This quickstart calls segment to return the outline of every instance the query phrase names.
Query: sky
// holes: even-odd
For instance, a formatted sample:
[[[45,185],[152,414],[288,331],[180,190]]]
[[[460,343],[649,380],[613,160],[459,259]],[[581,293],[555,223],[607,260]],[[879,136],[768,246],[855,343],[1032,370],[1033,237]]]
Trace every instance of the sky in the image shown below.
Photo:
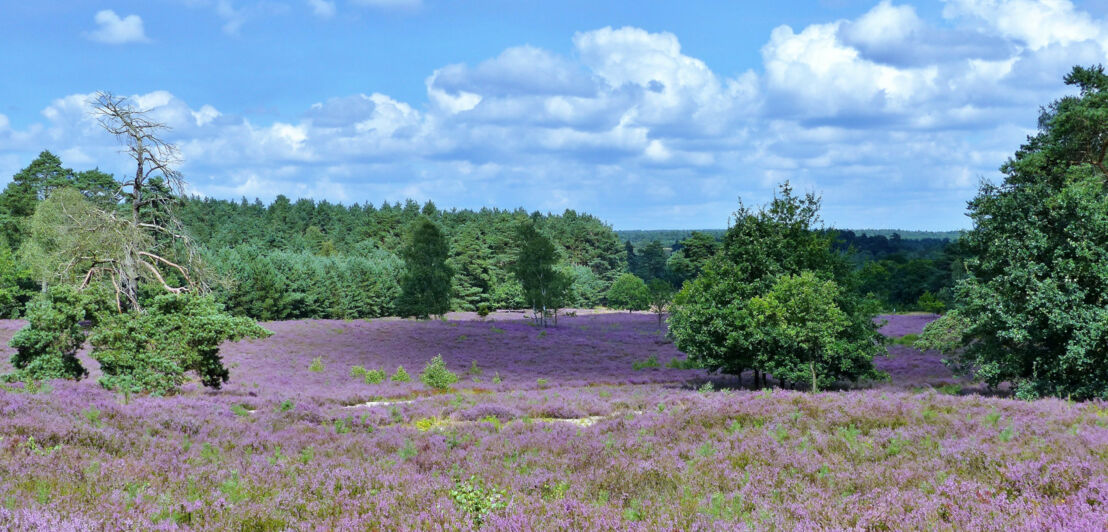
[[[180,148],[189,193],[209,197],[271,201],[277,194],[350,204],[432,200],[441,208],[520,208],[558,213],[568,208],[596,215],[617,229],[722,228],[739,204],[763,205],[786,179],[798,190],[822,195],[824,223],[839,228],[962,229],[971,225],[964,212],[982,180],[1000,181],[999,167],[1035,130],[1040,107],[1072,91],[1061,80],[1073,66],[1108,62],[1108,0],[956,0],[912,2],[837,0],[755,2],[519,0],[184,0],[28,2],[0,0],[0,186],[47,148],[77,171],[94,167],[120,175],[134,170],[114,139],[90,115],[90,99],[98,90],[118,94],[171,128],[165,136]]]

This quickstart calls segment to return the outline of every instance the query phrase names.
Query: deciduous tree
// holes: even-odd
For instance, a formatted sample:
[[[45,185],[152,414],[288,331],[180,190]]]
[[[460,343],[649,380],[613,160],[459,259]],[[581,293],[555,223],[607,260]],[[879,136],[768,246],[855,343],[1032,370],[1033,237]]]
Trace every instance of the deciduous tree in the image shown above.
[[[1079,90],[1079,94],[1060,98],[1042,110],[1038,130],[1000,169],[1006,176],[1001,184],[984,183],[968,208],[974,227],[962,240],[971,257],[964,262],[969,275],[957,288],[958,310],[936,326],[943,333],[930,335],[950,342],[951,326],[961,326],[959,343],[967,347],[955,353],[949,362],[956,368],[994,386],[1010,381],[1021,397],[1057,396],[1079,398],[1108,398],[1108,163],[1108,76],[1102,66],[1074,68],[1063,81]]]

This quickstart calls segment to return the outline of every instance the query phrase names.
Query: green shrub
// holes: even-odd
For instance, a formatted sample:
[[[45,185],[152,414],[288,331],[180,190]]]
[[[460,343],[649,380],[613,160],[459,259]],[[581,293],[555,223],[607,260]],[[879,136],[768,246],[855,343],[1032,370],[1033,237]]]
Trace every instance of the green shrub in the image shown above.
[[[272,334],[251,319],[232,316],[223,312],[223,307],[210,297],[167,294],[154,298],[144,313],[101,313],[98,318],[99,324],[90,338],[93,349],[91,356],[100,363],[103,374],[99,381],[103,387],[126,394],[135,393],[167,394],[176,391],[185,380],[185,373],[191,371],[198,374],[203,385],[217,389],[230,378],[219,354],[220,345],[226,341],[235,341],[245,338],[264,338]]]
[[[479,376],[483,374],[483,370],[479,368],[476,360],[471,361],[471,365],[467,371],[467,375],[472,376]]]
[[[365,371],[364,376],[364,382],[367,384],[378,384],[384,381],[386,377],[385,371],[377,369]]]
[[[488,316],[491,312],[491,306],[487,303],[480,303],[477,307],[477,312],[478,316],[483,318]]]
[[[410,382],[411,378],[404,368],[403,366],[398,366],[394,374],[390,377],[390,381],[395,382]]]
[[[318,373],[324,371],[324,365],[321,357],[315,357],[309,365],[309,371]]]
[[[640,370],[650,368],[660,368],[661,365],[657,359],[656,355],[652,355],[645,360],[641,361],[635,361],[631,364],[634,370]]]
[[[76,353],[84,342],[86,335],[80,324],[86,313],[80,293],[73,287],[60,285],[50,288],[46,294],[26,304],[26,318],[30,323],[14,334],[9,345],[18,351],[11,358],[11,363],[17,369],[15,373],[5,376],[5,380],[26,382],[59,378],[79,379],[88,374],[76,357]]]
[[[537,386],[541,389],[544,389],[548,387],[548,380],[544,378],[538,378],[536,381]]]
[[[700,369],[700,365],[688,358],[682,359],[675,357],[669,360],[666,365],[667,368],[676,369]]]
[[[469,480],[456,482],[454,489],[450,490],[450,495],[458,509],[469,516],[473,523],[474,527],[478,528],[482,526],[490,513],[507,508],[506,491],[485,485],[482,481],[475,476],[471,476]]]
[[[420,376],[420,380],[428,387],[438,390],[447,390],[458,380],[458,376],[446,368],[445,363],[441,355],[435,355],[423,369]]]
[[[357,378],[364,378],[367,372],[366,368],[357,365],[351,367],[350,372],[350,376]]]
[[[914,347],[919,339],[919,335],[914,333],[910,333],[903,336],[892,339],[891,343],[904,346],[910,347]]]

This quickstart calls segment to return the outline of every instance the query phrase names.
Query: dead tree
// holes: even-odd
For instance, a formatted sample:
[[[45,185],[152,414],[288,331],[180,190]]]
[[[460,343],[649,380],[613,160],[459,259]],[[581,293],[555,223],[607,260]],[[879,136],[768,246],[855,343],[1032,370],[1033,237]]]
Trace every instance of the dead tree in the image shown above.
[[[139,281],[145,278],[156,282],[169,292],[206,291],[208,286],[189,272],[200,262],[196,247],[173,212],[173,202],[184,194],[185,183],[177,167],[182,161],[179,149],[162,137],[170,126],[149,118],[149,110],[138,109],[124,97],[116,96],[109,92],[98,92],[92,102],[92,111],[101,126],[116,137],[123,146],[123,150],[136,164],[135,173],[120,182],[118,194],[130,208],[129,218],[112,213],[103,213],[114,220],[109,223],[121,237],[118,252],[93,262],[85,277],[84,285],[97,275],[110,276],[122,311],[124,306],[141,311],[137,296]],[[170,286],[164,273],[167,268],[178,272],[185,281],[184,286]]]

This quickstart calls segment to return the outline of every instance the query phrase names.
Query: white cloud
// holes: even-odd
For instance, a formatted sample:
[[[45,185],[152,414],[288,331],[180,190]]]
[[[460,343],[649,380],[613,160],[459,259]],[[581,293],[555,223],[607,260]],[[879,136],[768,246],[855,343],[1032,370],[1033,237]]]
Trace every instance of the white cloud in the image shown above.
[[[87,34],[88,39],[98,42],[109,44],[121,44],[137,42],[150,42],[144,32],[143,21],[139,16],[134,14],[121,18],[112,10],[101,10],[94,15],[94,20],[99,28]]]
[[[324,0],[306,0],[309,7],[311,7],[315,16],[326,19],[334,16],[336,12],[336,7],[334,1]]]
[[[1021,41],[1035,51],[1054,44],[1067,44],[1089,40],[1105,43],[1106,29],[1105,21],[1093,19],[1088,13],[1079,11],[1069,0],[945,0],[943,16],[949,18],[966,18],[973,19],[984,27],[1004,37]]]

